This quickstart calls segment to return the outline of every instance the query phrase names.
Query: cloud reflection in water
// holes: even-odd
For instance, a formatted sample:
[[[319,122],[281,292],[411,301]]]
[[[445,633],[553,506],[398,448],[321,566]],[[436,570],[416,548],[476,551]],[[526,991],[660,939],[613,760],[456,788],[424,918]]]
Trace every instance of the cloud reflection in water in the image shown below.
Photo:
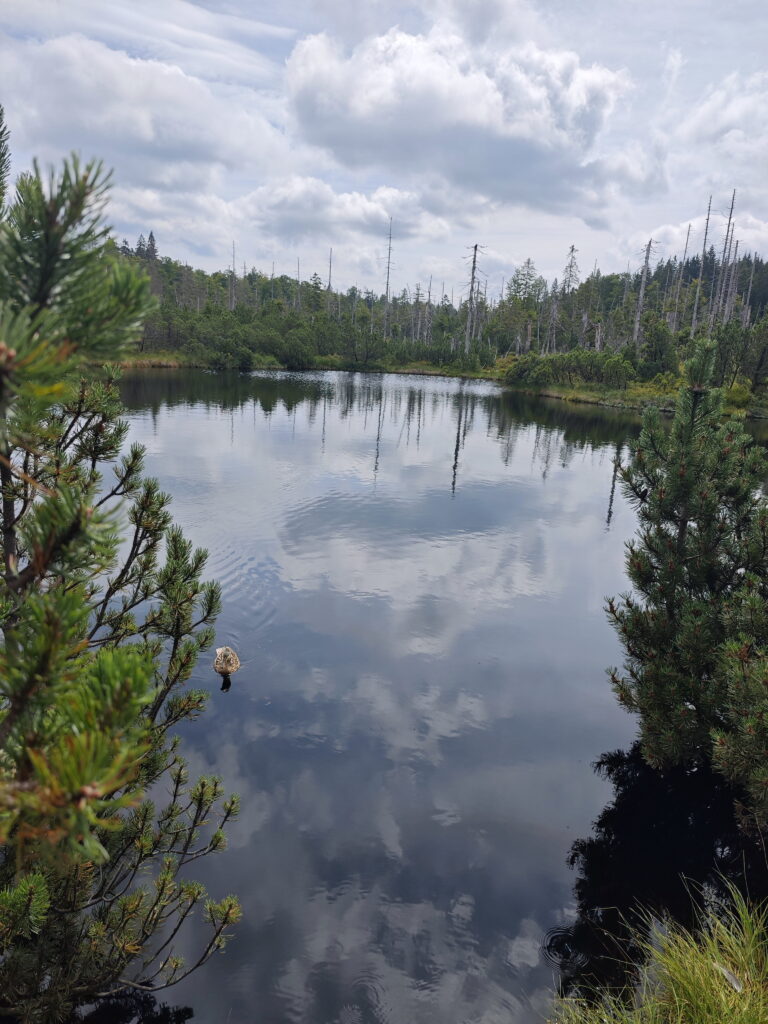
[[[148,444],[150,468],[173,493],[175,515],[195,542],[210,548],[210,574],[222,581],[225,602],[217,634],[237,649],[244,664],[229,695],[214,694],[207,717],[183,730],[193,769],[218,772],[242,796],[243,812],[226,853],[200,868],[213,892],[234,890],[244,899],[245,919],[225,956],[191,978],[178,995],[202,1019],[331,1022],[532,1022],[545,1006],[553,974],[537,950],[543,932],[564,919],[571,881],[564,859],[572,838],[585,832],[606,797],[606,785],[588,769],[598,751],[630,739],[633,725],[615,706],[603,671],[619,654],[602,611],[603,596],[623,587],[623,540],[633,529],[631,514],[616,495],[610,531],[605,529],[614,453],[636,429],[630,421],[532,403],[485,384],[421,378],[274,374],[244,378],[149,373],[126,380],[133,438]],[[193,683],[215,685],[201,664]]]

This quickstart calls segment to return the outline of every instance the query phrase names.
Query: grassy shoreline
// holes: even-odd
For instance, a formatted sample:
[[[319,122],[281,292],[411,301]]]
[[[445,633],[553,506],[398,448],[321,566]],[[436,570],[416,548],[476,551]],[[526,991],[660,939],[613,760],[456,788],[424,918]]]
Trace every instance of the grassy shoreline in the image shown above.
[[[412,375],[470,380],[485,380],[525,395],[581,404],[587,404],[641,414],[648,405],[656,405],[665,415],[673,412],[677,390],[660,390],[651,384],[633,383],[625,389],[606,389],[584,385],[567,387],[555,385],[535,387],[505,383],[504,376],[508,367],[508,362],[478,371],[463,370],[455,365],[441,366],[424,362],[416,362],[400,366],[375,365],[351,368],[344,365],[336,357],[321,357],[313,370],[347,370],[351,372],[378,374]],[[122,359],[119,365],[125,369],[212,369],[205,362],[179,353],[141,353]],[[768,406],[746,406],[729,402],[726,393],[725,412],[751,419],[768,419]],[[272,360],[262,366],[254,366],[254,370],[268,369],[283,370],[288,368]]]
[[[654,922],[649,918],[649,936],[638,935],[637,939],[647,958],[635,986],[622,993],[596,992],[593,999],[562,997],[556,1000],[547,1024],[763,1024],[768,1018],[768,917],[765,906],[752,906],[732,887],[730,903],[710,912],[694,931],[688,931],[668,922]]]

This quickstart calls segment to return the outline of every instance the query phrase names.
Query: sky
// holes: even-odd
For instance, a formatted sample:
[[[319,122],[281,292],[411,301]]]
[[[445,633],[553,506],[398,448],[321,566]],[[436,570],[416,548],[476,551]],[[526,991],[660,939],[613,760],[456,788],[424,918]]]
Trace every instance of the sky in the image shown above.
[[[71,151],[100,158],[115,171],[109,218],[119,239],[154,232],[160,253],[212,271],[229,265],[234,241],[237,264],[279,274],[328,277],[331,248],[333,286],[385,289],[388,227],[392,220],[392,289],[460,295],[467,287],[471,246],[481,245],[478,265],[492,297],[528,256],[547,279],[561,277],[569,246],[576,245],[582,279],[597,265],[604,272],[638,269],[649,237],[655,260],[682,253],[689,223],[691,252],[701,249],[708,198],[712,194],[711,240],[720,245],[733,188],[739,251],[768,254],[768,70],[764,57],[768,7],[764,0],[583,0],[577,4],[563,0],[261,0],[0,0],[0,97],[12,135],[15,172],[28,168],[33,158],[56,165]]]

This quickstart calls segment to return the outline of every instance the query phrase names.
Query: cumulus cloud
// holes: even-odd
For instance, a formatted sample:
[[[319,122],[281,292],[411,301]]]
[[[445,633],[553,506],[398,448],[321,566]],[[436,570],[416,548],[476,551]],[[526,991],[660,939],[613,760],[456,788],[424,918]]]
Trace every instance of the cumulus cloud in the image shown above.
[[[768,164],[768,71],[746,76],[733,72],[709,89],[701,102],[694,106],[676,127],[680,141],[688,145],[707,146],[714,157],[712,164],[735,177],[751,166],[765,168]]]
[[[359,192],[337,192],[327,183],[317,178],[294,176],[258,189],[236,204],[242,212],[272,235],[294,241],[306,238],[345,238],[353,231],[383,239],[388,227],[390,217],[398,219],[400,237],[414,237],[441,238],[449,232],[449,225],[445,220],[424,210],[416,193],[389,187],[378,188],[369,195]]]
[[[762,171],[768,164],[768,73],[762,72],[749,75],[733,72],[710,84],[694,101],[670,103],[660,119],[659,144],[665,153],[666,172],[671,183],[685,183],[687,192],[694,198],[694,206],[686,220],[665,217],[653,231],[653,236],[668,244],[667,253],[682,252],[688,220],[693,212],[692,244],[700,246],[708,195],[713,195],[710,237],[716,246],[723,235],[732,191],[736,189],[736,238],[740,239],[740,251],[765,252],[768,245],[768,191]]]
[[[53,162],[72,149],[104,158],[119,183],[111,213],[120,234],[131,236],[152,226],[164,252],[213,268],[225,260],[234,237],[249,260],[323,266],[329,245],[347,247],[351,282],[378,287],[389,217],[395,219],[396,275],[405,285],[435,275],[461,291],[465,275],[460,255],[477,240],[495,252],[496,289],[512,263],[531,255],[548,278],[560,272],[564,247],[575,242],[586,261],[611,270],[625,263],[635,233],[642,237],[699,213],[709,195],[739,190],[738,208],[751,212],[756,224],[744,226],[763,247],[761,225],[768,217],[768,195],[762,173],[768,159],[768,76],[748,45],[768,16],[760,0],[740,0],[740,18],[724,17],[713,0],[707,0],[699,17],[717,46],[717,58],[691,36],[689,4],[664,8],[664,42],[656,31],[663,0],[652,0],[629,19],[609,0],[594,0],[588,19],[561,5],[556,12],[538,0],[378,0],[352,6],[344,0],[262,0],[256,19],[245,0],[139,0],[129,5],[87,0],[5,0],[0,6],[0,93],[13,134],[15,170],[22,170],[34,155]]]
[[[395,28],[383,35],[368,39],[347,53],[328,35],[315,35],[298,42],[287,65],[287,85],[299,123],[309,139],[352,167],[383,165],[403,171],[439,171],[454,184],[500,199],[523,202],[548,209],[561,207],[578,195],[586,196],[594,176],[589,164],[590,150],[615,105],[629,86],[627,74],[599,65],[583,66],[574,52],[541,49],[531,41],[511,52],[474,51],[459,34],[437,28],[424,35],[412,35]]]
[[[418,193],[383,186],[369,193],[338,190],[318,178],[293,175],[272,181],[249,192],[226,199],[214,190],[194,192],[117,185],[113,192],[111,215],[118,224],[132,224],[134,234],[151,226],[164,254],[170,249],[177,258],[225,261],[234,238],[247,263],[265,268],[277,258],[280,272],[284,272],[286,259],[294,275],[297,255],[301,257],[302,272],[308,275],[326,265],[329,244],[335,251],[334,265],[340,265],[345,276],[341,283],[367,280],[380,275],[390,216],[396,220],[396,244],[437,244],[448,237],[456,224],[426,209]],[[305,253],[322,252],[322,260],[311,264],[305,257]]]

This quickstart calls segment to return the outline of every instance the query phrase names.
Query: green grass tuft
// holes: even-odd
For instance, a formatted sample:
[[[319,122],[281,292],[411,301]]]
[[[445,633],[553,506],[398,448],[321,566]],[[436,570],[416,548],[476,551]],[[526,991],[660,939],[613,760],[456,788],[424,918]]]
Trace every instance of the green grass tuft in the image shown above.
[[[739,893],[732,889],[730,907],[708,918],[695,934],[671,925],[656,930],[655,940],[642,942],[648,957],[639,986],[620,996],[607,995],[593,1000],[562,998],[557,1001],[549,1024],[766,1024],[768,1020],[768,909],[749,906]]]

